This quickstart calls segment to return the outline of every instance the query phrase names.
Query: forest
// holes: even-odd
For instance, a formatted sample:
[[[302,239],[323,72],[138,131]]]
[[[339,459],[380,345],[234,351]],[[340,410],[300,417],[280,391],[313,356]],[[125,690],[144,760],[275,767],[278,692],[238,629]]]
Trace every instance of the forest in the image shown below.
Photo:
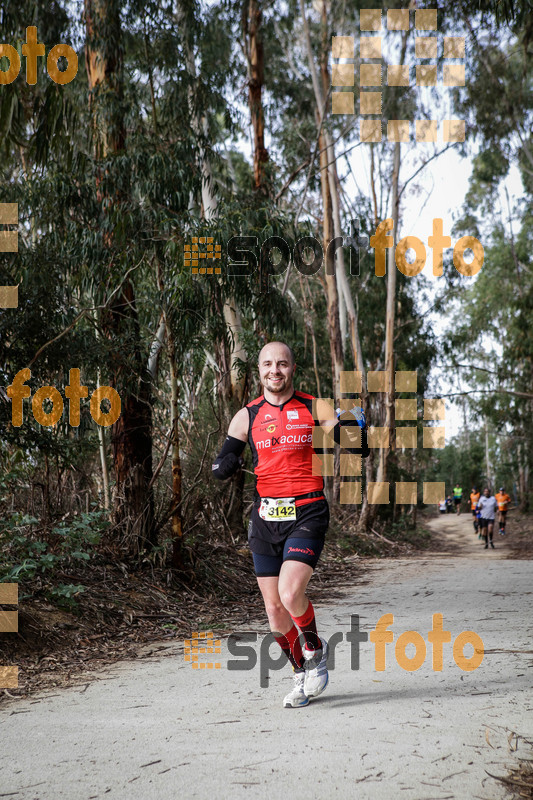
[[[533,67],[533,16],[529,2],[478,0],[441,4],[392,0],[380,10],[369,0],[214,0],[202,4],[193,0],[5,0],[0,7],[0,251],[0,582],[19,582],[19,597],[79,616],[131,613],[111,606],[98,611],[97,576],[113,574],[126,598],[136,574],[150,579],[152,607],[171,602],[162,594],[179,588],[185,629],[213,595],[229,603],[252,589],[253,568],[245,541],[255,482],[249,449],[242,469],[227,483],[214,482],[210,467],[236,411],[261,394],[256,360],[267,341],[286,341],[296,354],[295,388],[316,396],[362,406],[368,420],[371,449],[361,468],[361,502],[344,502],[339,446],[325,484],[331,507],[331,569],[342,576],[345,558],[424,545],[424,514],[434,514],[438,499],[423,484],[461,485],[466,497],[473,486],[506,487],[518,514],[527,515],[532,500],[533,418]],[[32,80],[24,51],[30,25],[43,45]],[[54,61],[41,56],[63,43],[78,54],[77,74],[62,50]],[[388,502],[369,502],[369,484],[388,485]],[[416,486],[407,496],[394,495],[397,483]],[[20,59],[20,72],[13,78],[14,50]],[[38,612],[25,623],[39,631]]]

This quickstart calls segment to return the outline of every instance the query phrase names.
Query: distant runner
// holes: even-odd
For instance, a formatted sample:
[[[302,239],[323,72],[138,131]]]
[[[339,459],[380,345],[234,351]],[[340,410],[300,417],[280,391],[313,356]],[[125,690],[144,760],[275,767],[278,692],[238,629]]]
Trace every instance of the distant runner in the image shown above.
[[[471,509],[473,517],[473,521],[474,529],[475,533],[478,533],[479,527],[477,512],[477,504],[481,496],[479,492],[476,487],[473,487],[470,497]]]
[[[507,517],[508,506],[511,501],[510,495],[506,494],[504,488],[500,486],[499,492],[495,496],[498,506],[498,513],[499,531],[500,535],[505,535],[506,515]]]
[[[456,508],[456,513],[459,515],[461,512],[461,505],[462,495],[463,491],[459,484],[456,484],[453,490],[454,501]]]
[[[259,371],[263,394],[238,412],[231,421],[223,447],[212,466],[214,476],[222,480],[231,477],[241,466],[240,458],[247,441],[251,447],[256,480],[256,497],[251,514],[248,537],[258,583],[264,602],[271,630],[294,670],[294,689],[284,698],[283,707],[301,707],[323,692],[328,682],[327,662],[328,642],[318,635],[313,605],[305,594],[307,585],[320,557],[329,523],[329,507],[324,495],[324,480],[313,467],[312,432],[317,424],[339,444],[342,426],[347,441],[358,442],[359,447],[345,448],[350,453],[368,455],[366,423],[362,409],[355,406],[348,412],[335,411],[328,402],[294,390],[295,359],[292,350],[282,342],[271,342],[263,347],[259,356]]]
[[[496,498],[492,496],[489,488],[485,488],[482,496],[478,502],[478,507],[481,513],[481,516],[479,521],[482,534],[485,541],[485,549],[487,549],[490,538],[490,545],[494,550],[493,537],[493,531],[494,521],[498,504]]]

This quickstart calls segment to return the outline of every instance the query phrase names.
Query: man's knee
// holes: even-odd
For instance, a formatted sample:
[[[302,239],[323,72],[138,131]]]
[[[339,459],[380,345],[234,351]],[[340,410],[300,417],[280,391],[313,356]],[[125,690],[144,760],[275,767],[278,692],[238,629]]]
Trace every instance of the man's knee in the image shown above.
[[[281,600],[271,599],[265,599],[265,609],[269,620],[275,620],[283,616],[286,610]]]
[[[290,611],[296,606],[300,605],[305,592],[304,588],[288,585],[280,587],[280,599],[286,609]]]

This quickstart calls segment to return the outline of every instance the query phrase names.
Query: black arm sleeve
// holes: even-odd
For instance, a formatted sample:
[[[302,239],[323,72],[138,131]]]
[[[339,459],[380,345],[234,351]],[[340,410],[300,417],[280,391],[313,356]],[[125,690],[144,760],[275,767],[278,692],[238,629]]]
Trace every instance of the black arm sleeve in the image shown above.
[[[367,427],[365,424],[361,429],[361,448],[342,448],[351,454],[360,454],[364,458],[368,457],[370,451],[368,446],[367,433]],[[340,435],[341,427],[355,427],[359,425],[356,420],[339,420],[333,429],[333,435],[334,441],[338,444],[340,444]]]
[[[213,476],[220,480],[224,480],[230,477],[240,468],[242,461],[239,457],[246,446],[246,442],[231,436],[227,436],[219,454],[212,465]]]

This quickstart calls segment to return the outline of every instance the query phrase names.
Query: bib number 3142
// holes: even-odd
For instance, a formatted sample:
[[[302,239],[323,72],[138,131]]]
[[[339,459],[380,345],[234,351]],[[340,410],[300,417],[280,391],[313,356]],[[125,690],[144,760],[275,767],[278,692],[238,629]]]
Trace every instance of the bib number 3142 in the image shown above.
[[[262,498],[259,510],[259,515],[263,520],[276,522],[285,521],[292,521],[296,520],[296,507],[294,498]]]

